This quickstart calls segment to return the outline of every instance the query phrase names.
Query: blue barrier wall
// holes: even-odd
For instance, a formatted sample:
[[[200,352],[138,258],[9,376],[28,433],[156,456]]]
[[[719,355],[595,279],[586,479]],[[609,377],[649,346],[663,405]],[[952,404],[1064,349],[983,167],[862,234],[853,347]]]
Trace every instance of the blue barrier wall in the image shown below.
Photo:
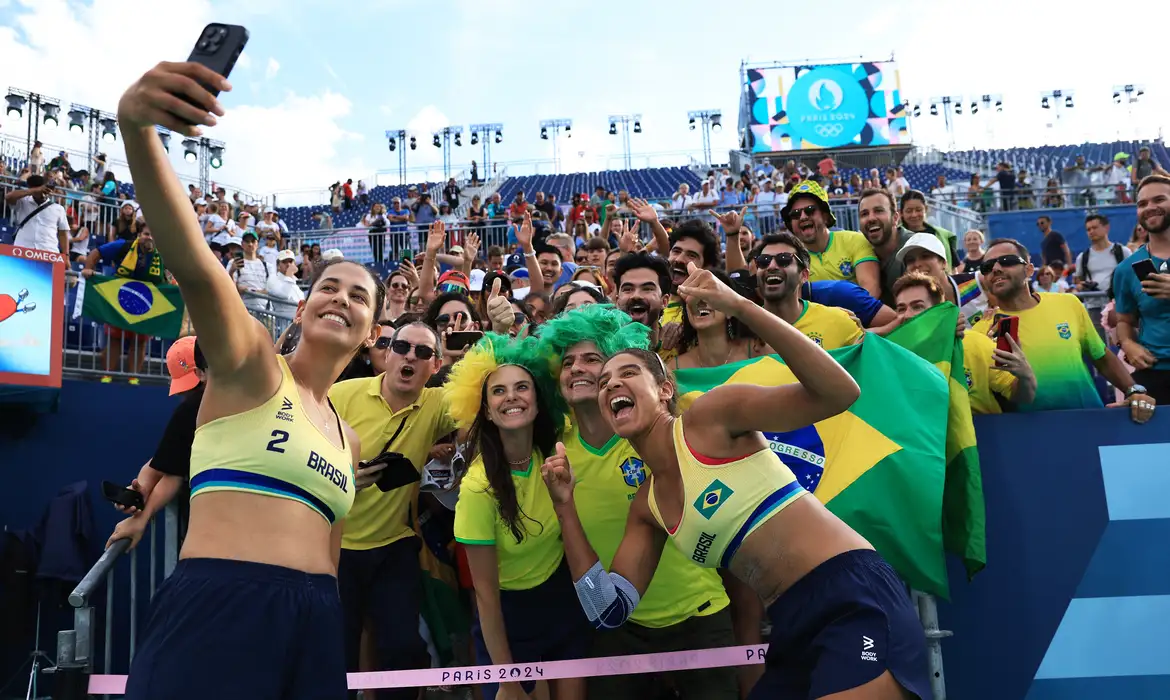
[[[962,568],[951,562],[952,604],[940,606],[941,625],[956,634],[942,643],[948,695],[953,700],[1099,700],[1103,698],[1170,698],[1170,657],[1162,648],[1163,627],[1170,618],[1170,464],[1170,413],[1164,412],[1145,427],[1132,424],[1126,410],[1105,410],[980,417],[976,422],[987,509],[988,566],[970,585],[964,583]]]
[[[100,488],[103,479],[127,484],[150,456],[177,402],[162,386],[136,386],[65,380],[60,393],[58,413],[33,415],[4,413],[13,409],[0,406],[0,456],[0,474],[4,475],[0,495],[0,526],[12,530],[34,529],[40,521],[46,506],[64,485],[86,480],[94,517],[90,564],[95,561],[120,516],[103,500]],[[13,675],[32,649],[35,613],[24,620],[2,620],[5,633],[17,629],[24,634],[0,634],[0,684]],[[72,609],[65,605],[62,591],[47,591],[42,604],[41,649],[54,658],[57,630],[72,628]],[[129,597],[125,585],[115,585],[117,629],[114,636],[114,669],[123,672],[127,669]],[[143,538],[138,564],[138,620],[144,622],[149,600],[149,577],[146,552],[150,535]],[[99,670],[104,652],[103,644],[105,589],[97,591],[92,602],[98,610],[95,640]],[[125,584],[129,563],[122,560],[114,573]],[[0,697],[15,695],[14,686],[0,693]],[[160,527],[157,548],[160,565],[162,548]],[[51,687],[51,678],[46,676],[41,690]],[[19,696],[24,697],[24,684],[20,684]],[[25,669],[22,683],[28,683]]]
[[[1137,222],[1135,205],[1103,206],[1092,209],[1080,208],[1056,209],[1034,209],[987,214],[987,238],[1015,238],[1027,247],[1036,261],[1040,261],[1040,244],[1043,237],[1035,224],[1039,216],[1049,216],[1052,220],[1052,229],[1064,236],[1074,256],[1089,246],[1085,225],[1085,217],[1090,213],[1099,213],[1110,219],[1110,239],[1123,244],[1128,241]]]
[[[1151,425],[1135,426],[1121,410],[1075,411],[978,418],[976,423],[988,511],[988,568],[967,585],[961,566],[951,561],[952,602],[939,607],[942,625],[956,634],[943,642],[947,687],[951,700],[1062,700],[1170,697],[1170,655],[1161,652],[1161,627],[1170,617],[1170,431],[1170,410],[1166,409]],[[39,416],[19,439],[0,430],[0,467],[5,479],[0,495],[0,524],[12,529],[32,528],[62,485],[87,479],[95,515],[94,555],[119,518],[100,498],[101,480],[129,481],[150,454],[176,402],[161,388],[65,381],[58,413]],[[114,673],[127,670],[127,598],[124,586],[117,586]],[[42,648],[53,655],[56,631],[72,626],[68,609],[50,601],[42,628]],[[31,649],[31,638],[0,648],[0,678],[9,678]],[[148,596],[144,556],[139,574],[139,623],[144,623]],[[96,595],[98,631],[103,629],[104,590]],[[124,583],[128,564],[122,561],[116,573]],[[103,658],[99,631],[97,659]]]

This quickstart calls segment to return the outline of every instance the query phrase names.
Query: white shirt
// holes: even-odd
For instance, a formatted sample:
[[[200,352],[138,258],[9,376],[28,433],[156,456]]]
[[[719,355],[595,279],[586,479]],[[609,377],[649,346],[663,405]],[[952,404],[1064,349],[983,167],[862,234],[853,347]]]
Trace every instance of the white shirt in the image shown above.
[[[258,254],[272,270],[276,269],[277,256],[279,252],[278,247],[271,247],[265,246],[258,249]]]
[[[207,215],[206,221],[204,223],[205,239],[210,242],[215,235],[221,232],[231,234],[227,227],[227,222],[215,212]],[[209,223],[211,227],[211,231],[207,233],[207,226]]]
[[[700,192],[693,197],[692,202],[695,205],[717,205],[720,199],[719,194],[710,189],[707,195]]]
[[[296,304],[304,299],[304,292],[298,287],[296,278],[279,273],[274,273],[269,276],[266,287],[267,292],[270,296]]]
[[[271,222],[261,221],[256,223],[254,228],[260,238],[264,238],[268,233],[279,235],[280,233],[280,226],[275,222]]]
[[[897,177],[891,185],[890,189],[895,198],[899,198],[904,194],[911,189],[906,177]]]
[[[14,242],[15,246],[55,252],[61,252],[58,235],[59,231],[69,232],[68,220],[63,206],[53,202],[35,215],[17,232]],[[17,226],[39,206],[31,195],[17,200],[12,206],[12,223]]]
[[[1111,287],[1112,276],[1118,263],[1112,249],[1113,244],[1110,242],[1110,246],[1100,251],[1090,247],[1087,252],[1084,265],[1088,268],[1088,279],[1097,284],[1097,291],[1108,291]],[[1133,253],[1129,248],[1123,245],[1120,248],[1123,260]],[[1077,269],[1076,273],[1078,277],[1085,278],[1083,270]],[[1078,269],[1081,262],[1078,255]]]
[[[757,208],[756,211],[757,215],[765,216],[775,214],[774,207],[778,200],[777,193],[773,190],[762,190],[756,196],[754,202]]]
[[[676,194],[672,200],[672,210],[678,211],[688,209],[693,200],[692,196],[688,194],[689,195]]]
[[[253,260],[243,259],[244,267],[238,272],[233,274],[234,281],[245,288],[257,292],[264,293],[267,288],[267,282],[272,276],[262,258]],[[266,299],[245,295],[244,300],[246,307],[252,310],[268,310],[268,303]],[[234,261],[229,261],[227,265],[229,270]]]
[[[96,199],[92,194],[86,194],[81,201],[81,207],[83,214],[82,219],[87,222],[95,221],[98,217],[99,209]]]

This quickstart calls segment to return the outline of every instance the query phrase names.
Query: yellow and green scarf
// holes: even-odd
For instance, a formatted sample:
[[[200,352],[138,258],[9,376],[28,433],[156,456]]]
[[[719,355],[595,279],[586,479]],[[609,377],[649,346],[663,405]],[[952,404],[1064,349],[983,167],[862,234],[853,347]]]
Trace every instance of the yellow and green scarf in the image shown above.
[[[130,243],[129,247],[122,259],[117,265],[116,274],[119,277],[137,278],[136,273],[138,266],[139,255],[138,250],[138,239]],[[158,284],[166,283],[164,267],[161,256],[155,248],[149,253],[150,257],[145,280]]]

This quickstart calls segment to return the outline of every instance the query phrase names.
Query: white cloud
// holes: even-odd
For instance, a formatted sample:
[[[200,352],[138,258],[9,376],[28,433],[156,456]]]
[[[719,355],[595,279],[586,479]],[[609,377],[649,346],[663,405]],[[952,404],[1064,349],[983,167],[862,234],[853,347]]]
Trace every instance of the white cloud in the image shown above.
[[[424,107],[408,122],[405,128],[410,133],[419,137],[430,137],[432,133],[451,124],[449,118],[433,104]]]
[[[265,72],[265,78],[270,80],[276,76],[280,68],[280,63],[275,58],[269,57]]]
[[[6,84],[59,98],[64,105],[74,101],[113,113],[123,90],[159,60],[181,60],[203,26],[214,19],[208,0],[95,0],[89,5],[62,0],[20,0],[9,7],[13,19],[0,29],[0,55],[5,56]],[[328,91],[316,95],[287,94],[275,104],[248,104],[248,93],[237,85],[236,93],[223,97],[227,114],[207,135],[226,143],[223,169],[212,171],[212,179],[259,194],[290,188],[321,188],[339,177],[357,177],[373,170],[359,158],[349,159],[340,156],[338,148],[362,136],[347,131],[342,123],[351,115],[352,105],[343,95]],[[100,81],[78,68],[76,54],[58,50],[60,46],[88,46],[94,37],[133,37],[133,41],[103,41],[93,58],[102,65]],[[84,152],[87,147],[87,136],[67,133],[63,127],[51,132],[42,130],[40,139],[48,145]],[[199,168],[181,161],[180,136],[172,139],[172,162],[182,177],[195,178]],[[25,122],[4,118],[1,126],[9,139],[18,138],[23,146]],[[120,142],[102,145],[112,160],[124,160]],[[265,73],[274,74],[281,66],[270,58]],[[245,52],[238,65],[245,70],[251,65]],[[118,177],[127,177],[124,167],[113,166]],[[172,21],[177,12],[185,18],[181,24]]]
[[[252,64],[250,56],[246,50],[237,58],[237,61],[235,67],[236,70],[248,70],[251,68]]]

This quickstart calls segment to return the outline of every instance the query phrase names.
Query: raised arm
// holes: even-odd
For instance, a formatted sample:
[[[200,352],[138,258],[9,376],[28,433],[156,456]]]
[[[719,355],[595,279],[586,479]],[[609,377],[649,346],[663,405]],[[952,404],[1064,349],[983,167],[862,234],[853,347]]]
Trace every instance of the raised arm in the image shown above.
[[[723,227],[727,241],[725,257],[725,269],[729,272],[748,268],[748,263],[738,244],[738,240],[733,240],[739,233],[742,227],[744,214],[748,211],[746,207],[738,212],[733,210],[722,214],[715,213],[714,216]]]
[[[419,294],[422,299],[427,302],[431,301],[436,295],[435,265],[436,257],[446,244],[446,233],[445,226],[442,221],[436,220],[430,224],[424,256],[423,268],[420,272],[419,285]]]
[[[160,125],[193,138],[203,134],[199,125],[215,125],[217,116],[224,113],[218,101],[201,84],[218,86],[222,91],[231,89],[225,78],[196,63],[162,63],[146,73],[126,91],[119,103],[118,114],[126,155],[136,188],[136,196],[151,227],[155,242],[183,293],[185,306],[200,336],[200,345],[212,374],[247,383],[259,391],[273,390],[280,377],[265,329],[249,315],[235,287],[204,240],[203,234],[185,190],[172,169],[154,125]],[[256,371],[266,365],[271,369]]]
[[[861,392],[853,378],[822,348],[788,323],[741,296],[713,276],[709,271],[696,269],[692,264],[688,265],[691,274],[678,291],[684,300],[694,297],[707,302],[713,308],[740,319],[782,358],[799,382],[773,387],[734,384],[721,386],[699,397],[688,411],[688,426],[716,426],[733,438],[752,431],[784,432],[798,429],[840,413],[853,404]]]
[[[629,207],[639,221],[649,224],[653,237],[660,255],[666,255],[670,249],[669,237],[658,216],[657,211],[646,200],[631,198],[629,202]]]
[[[648,587],[658,564],[665,541],[665,534],[655,526],[647,504],[647,486],[638,491],[628,517],[625,533],[613,560],[610,571],[606,572],[589,542],[578,516],[573,497],[574,478],[562,443],[558,443],[555,454],[546,459],[541,471],[561,525],[563,544],[579,601],[591,624],[598,629],[616,628],[623,624],[630,616]]]

